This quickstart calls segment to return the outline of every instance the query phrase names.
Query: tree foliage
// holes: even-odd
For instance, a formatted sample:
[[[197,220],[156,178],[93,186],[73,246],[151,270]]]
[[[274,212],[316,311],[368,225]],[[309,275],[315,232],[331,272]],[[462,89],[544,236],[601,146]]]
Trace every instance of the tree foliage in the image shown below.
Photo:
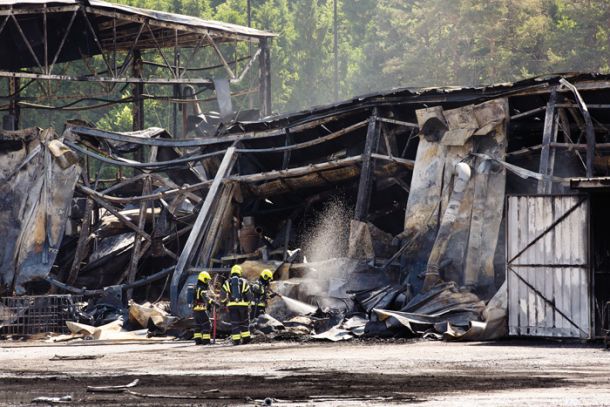
[[[339,100],[363,93],[404,86],[415,87],[448,85],[471,86],[517,80],[536,75],[569,71],[610,72],[610,0],[251,0],[252,26],[280,34],[272,43],[272,91],[274,112],[293,111],[334,101],[334,24],[333,3],[337,1],[337,13]],[[114,0],[129,5],[180,13],[243,25],[247,24],[247,0]],[[122,105],[103,113],[83,113],[83,118],[107,127],[126,128],[130,110],[129,105]],[[158,104],[156,113],[146,125],[168,126],[169,110]]]

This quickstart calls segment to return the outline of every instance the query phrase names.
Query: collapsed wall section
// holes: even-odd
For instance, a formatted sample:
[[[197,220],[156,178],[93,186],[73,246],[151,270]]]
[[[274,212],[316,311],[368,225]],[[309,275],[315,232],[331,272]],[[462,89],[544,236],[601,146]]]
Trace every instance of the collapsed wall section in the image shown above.
[[[0,168],[0,226],[3,243],[0,247],[0,292],[11,294],[25,294],[25,286],[28,282],[45,278],[53,265],[63,237],[75,185],[80,173],[77,155],[59,140],[52,129],[28,129],[22,131],[1,133],[0,138],[4,141],[0,145],[0,160],[3,164]]]

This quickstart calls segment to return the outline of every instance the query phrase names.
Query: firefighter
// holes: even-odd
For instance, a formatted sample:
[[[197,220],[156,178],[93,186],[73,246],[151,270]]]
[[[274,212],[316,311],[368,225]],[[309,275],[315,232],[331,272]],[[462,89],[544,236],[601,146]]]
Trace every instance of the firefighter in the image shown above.
[[[195,345],[207,345],[211,343],[211,325],[208,310],[213,301],[208,295],[209,285],[211,278],[210,274],[206,270],[199,273],[195,291],[195,295],[193,303],[193,310],[196,326],[194,336]]]
[[[249,316],[248,307],[250,303],[250,284],[242,277],[242,267],[238,265],[234,265],[231,269],[230,278],[226,280],[222,286],[222,301],[228,306],[231,325],[231,340],[234,345],[245,344],[251,341],[251,335],[249,329]]]
[[[255,320],[260,315],[266,313],[267,300],[275,295],[270,291],[270,283],[273,279],[273,275],[272,271],[268,269],[264,269],[256,282],[252,284],[251,289],[252,293],[251,314],[251,320]]]

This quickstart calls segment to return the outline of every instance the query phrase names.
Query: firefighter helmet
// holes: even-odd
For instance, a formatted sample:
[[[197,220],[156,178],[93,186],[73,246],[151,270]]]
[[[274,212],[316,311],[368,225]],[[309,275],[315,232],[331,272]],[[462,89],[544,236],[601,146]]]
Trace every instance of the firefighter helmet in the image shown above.
[[[272,271],[268,269],[264,269],[261,273],[260,276],[262,280],[268,281],[273,279],[273,275]]]
[[[200,282],[205,283],[210,282],[211,278],[210,274],[206,271],[203,271],[199,273],[198,277],[198,281],[202,281]]]
[[[242,267],[239,265],[234,265],[231,269],[230,275],[232,276],[234,275],[241,276],[242,274]]]

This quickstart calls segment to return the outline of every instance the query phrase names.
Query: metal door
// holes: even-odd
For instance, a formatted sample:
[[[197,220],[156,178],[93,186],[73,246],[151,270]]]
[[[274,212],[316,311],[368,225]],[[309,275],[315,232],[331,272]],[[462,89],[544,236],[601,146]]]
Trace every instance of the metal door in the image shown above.
[[[587,199],[581,196],[509,196],[508,200],[507,219],[507,252],[508,316],[509,335],[591,338],[590,290],[590,277],[588,261],[588,217],[589,207]]]

